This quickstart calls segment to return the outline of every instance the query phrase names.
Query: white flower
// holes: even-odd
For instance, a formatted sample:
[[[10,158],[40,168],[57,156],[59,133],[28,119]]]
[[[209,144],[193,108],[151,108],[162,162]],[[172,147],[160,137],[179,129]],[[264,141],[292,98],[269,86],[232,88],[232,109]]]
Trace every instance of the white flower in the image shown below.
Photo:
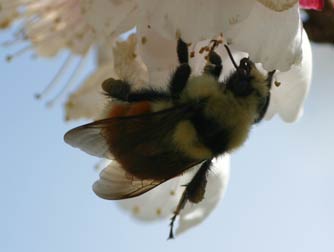
[[[301,49],[300,44],[307,45],[308,41],[306,36],[301,38],[301,29],[297,6],[292,3],[283,7],[279,7],[277,12],[262,5],[271,6],[269,2],[261,3],[254,2],[243,20],[229,25],[229,28],[223,38],[231,43],[235,58],[240,58],[248,54],[255,60],[262,63],[264,67],[269,69],[276,68],[290,71],[277,74],[276,81],[281,83],[281,87],[273,87],[272,101],[267,117],[271,117],[276,113],[280,114],[282,118],[288,121],[296,119],[305,97],[309,82],[309,71],[310,60],[306,46]],[[132,45],[123,42],[124,47],[121,49],[118,44],[114,51],[114,68],[115,72],[121,66],[128,66],[132,59],[125,55],[139,55],[147,67],[117,75],[122,79],[133,79],[132,83],[138,83],[133,75],[147,73],[149,76],[147,85],[157,88],[166,88],[170,75],[177,65],[176,44],[175,37],[168,36],[168,31],[161,27],[154,29],[156,24],[143,19],[137,27],[138,50]],[[119,205],[124,209],[129,211],[134,217],[145,221],[171,217],[184,188],[178,185],[185,184],[191,177],[191,172],[184,176],[175,178],[136,198],[120,201]],[[184,231],[203,220],[214,208],[219,200],[224,194],[227,184],[229,165],[227,161],[221,161],[210,175],[205,200],[197,205],[188,204],[186,208],[181,212],[177,233]],[[213,36],[201,41],[193,42],[190,48],[192,55],[190,62],[194,74],[200,74],[205,64],[205,53],[201,53],[202,48],[208,45],[211,39],[218,36]],[[224,68],[221,79],[229,74],[233,67],[224,47],[220,45],[216,50],[223,59]],[[114,165],[110,165],[101,172],[101,180],[96,183],[106,186],[104,177]],[[280,106],[284,101],[284,90],[294,90],[289,97],[289,106]],[[296,68],[307,73],[304,79],[299,78],[299,83],[289,81],[299,77]],[[287,44],[291,44],[291,50],[285,50],[288,57],[281,57],[281,49]],[[183,37],[194,33],[187,28],[184,34],[178,30],[179,34]],[[100,76],[106,66],[102,66],[96,74]],[[276,26],[282,26],[281,35],[277,31]],[[267,18],[263,23],[258,17]],[[154,9],[155,14],[159,13],[159,9]],[[162,5],[169,5],[168,1]],[[179,25],[183,23],[174,22]]]
[[[140,44],[138,52],[148,69],[149,81],[150,85],[162,87],[166,86],[170,74],[177,64],[175,48],[176,36],[181,36],[185,41],[193,43],[194,47],[200,41],[210,40],[222,34],[225,42],[229,43],[231,47],[237,51],[246,52],[254,62],[261,62],[264,68],[268,70],[276,69],[282,72],[288,71],[292,66],[297,67],[306,62],[311,62],[309,58],[303,59],[306,55],[302,49],[302,44],[306,39],[302,31],[297,0],[251,0],[247,1],[211,0],[205,2],[200,0],[170,1],[145,0],[141,1],[133,0],[27,0],[16,1],[0,0],[0,20],[11,20],[2,22],[10,24],[16,18],[22,18],[24,25],[22,32],[17,33],[20,39],[29,40],[32,44],[32,48],[41,56],[50,57],[56,55],[61,49],[68,48],[72,53],[85,56],[90,48],[110,48],[119,35],[137,26],[137,34]],[[291,121],[297,118],[300,113],[309,83],[309,78],[298,78],[299,84],[289,96],[290,101],[295,101],[290,108],[275,93],[268,118],[275,113],[280,114],[286,121]],[[291,85],[289,80],[285,79],[281,91]],[[272,92],[285,93],[274,88]],[[86,88],[82,92],[87,92]]]
[[[130,213],[134,217],[143,221],[155,221],[161,219],[166,219],[171,217],[177,206],[186,184],[189,183],[197,169],[195,168],[183,175],[172,179],[162,184],[148,192],[135,198],[119,201],[119,206]],[[212,211],[223,197],[227,187],[229,176],[229,155],[216,159],[208,175],[208,183],[206,189],[205,197],[200,203],[196,204],[187,203],[185,208],[181,212],[179,218],[179,224],[176,230],[176,234],[182,233],[188,229],[202,222]],[[100,193],[105,189],[108,193],[113,182],[112,178],[108,177],[109,170],[117,169],[117,164],[112,163],[103,170],[100,175],[100,180],[96,182],[96,185],[94,190]]]
[[[74,54],[85,55],[91,46],[107,42],[111,45],[113,41],[121,34],[133,28],[135,24],[134,20],[136,7],[131,1],[121,1],[117,0],[111,1],[100,0],[98,1],[76,0],[24,0],[18,1],[0,0],[0,21],[1,27],[6,28],[16,19],[21,19],[24,25],[18,30],[22,30],[17,35],[19,39],[27,40],[31,42],[34,49],[39,56],[48,57],[54,56],[62,49],[70,49]]]
[[[21,18],[24,24],[22,33],[18,33],[19,38],[30,41],[37,54],[44,57],[54,57],[61,49],[68,49],[71,53],[84,57],[92,46],[97,50],[98,65],[96,69],[78,90],[70,96],[66,106],[66,120],[82,118],[99,119],[103,114],[103,108],[108,100],[103,96],[100,84],[107,78],[126,79],[137,88],[147,85],[157,88],[166,88],[172,72],[178,64],[176,52],[176,41],[179,36],[190,44],[190,62],[194,75],[200,74],[205,63],[206,51],[202,49],[207,47],[212,39],[219,39],[229,44],[236,59],[249,55],[250,59],[267,70],[277,70],[276,82],[281,84],[272,88],[272,98],[266,117],[270,118],[278,113],[285,121],[293,121],[301,114],[303,103],[309,87],[311,67],[311,57],[308,39],[303,31],[299,15],[298,0],[206,0],[161,1],[155,0],[24,0],[19,1],[0,0],[0,27],[6,28],[16,19]],[[175,178],[139,197],[120,202],[121,207],[129,211],[137,218],[144,220],[151,220],[171,216],[176,207],[183,189],[180,185],[188,183],[191,176],[190,172],[183,176]],[[228,156],[217,162],[209,176],[205,198],[201,203],[194,205],[188,204],[181,212],[178,230],[178,234],[200,222],[211,212],[223,195],[227,186],[229,166]],[[219,45],[216,50],[223,60],[224,67],[221,79],[225,78],[233,68],[223,46]],[[126,42],[118,43],[111,49],[119,36],[136,26],[136,39],[133,35]],[[115,164],[111,164],[102,171],[97,186],[109,186],[104,177]]]
[[[91,48],[95,50],[103,45],[110,49],[114,41],[123,33],[134,27],[136,14],[136,6],[130,1],[109,1],[61,0],[24,0],[18,1],[0,0],[0,28],[6,28],[15,20],[21,20],[20,25],[13,41],[29,42],[31,45],[7,57],[8,61],[21,54],[28,51],[34,51],[35,55],[42,57],[55,57],[61,50],[65,49],[69,51],[70,55],[50,84],[45,89],[42,93],[37,95],[38,98],[45,97],[59,81],[65,71],[72,63],[73,55],[77,55],[83,57],[74,71],[70,80],[58,95],[53,100],[49,102],[50,105],[67,91],[75,82],[83,67],[85,60],[84,60]]]
[[[28,2],[25,7],[22,16],[24,23],[24,30],[25,38],[31,42],[35,50],[39,56],[48,57],[54,56],[62,49],[70,49],[74,54],[85,55],[95,40],[95,35],[93,30],[85,20],[81,7],[81,0],[38,0]]]

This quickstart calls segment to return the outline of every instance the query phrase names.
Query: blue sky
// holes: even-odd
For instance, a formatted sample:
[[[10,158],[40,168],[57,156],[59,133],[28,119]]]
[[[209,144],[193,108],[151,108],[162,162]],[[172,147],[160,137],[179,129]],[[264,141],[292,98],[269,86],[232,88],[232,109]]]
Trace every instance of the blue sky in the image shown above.
[[[33,96],[48,83],[65,58],[65,53],[52,60],[33,59],[27,54],[8,64],[3,58],[16,48],[0,48],[1,95],[0,104],[2,118],[0,147],[2,155],[0,191],[1,202],[0,213],[0,251],[11,252],[29,251],[33,252],[102,251],[186,251],[244,251],[264,252],[292,251],[297,252],[334,251],[334,207],[333,194],[334,190],[333,147],[334,137],[333,96],[334,88],[332,75],[334,52],[332,47],[314,46],[314,79],[303,118],[295,124],[286,124],[277,118],[254,128],[248,142],[233,155],[231,177],[226,197],[204,223],[172,241],[166,241],[168,230],[168,220],[151,224],[137,222],[117,207],[116,203],[100,199],[91,191],[91,184],[99,177],[93,166],[99,160],[66,145],[63,141],[63,133],[82,122],[65,123],[63,119],[64,113],[61,102],[51,109],[45,107],[46,100],[36,101]],[[1,32],[0,42],[10,37],[8,33]],[[91,69],[91,61],[86,69]]]

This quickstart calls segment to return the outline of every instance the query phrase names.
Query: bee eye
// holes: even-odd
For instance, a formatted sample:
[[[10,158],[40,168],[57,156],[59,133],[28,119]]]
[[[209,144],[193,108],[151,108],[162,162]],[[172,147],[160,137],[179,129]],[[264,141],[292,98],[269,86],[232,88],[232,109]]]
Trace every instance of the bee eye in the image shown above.
[[[245,58],[241,59],[239,66],[239,70],[240,68],[242,72],[246,75],[248,75],[250,73],[251,67],[250,61],[249,58]]]

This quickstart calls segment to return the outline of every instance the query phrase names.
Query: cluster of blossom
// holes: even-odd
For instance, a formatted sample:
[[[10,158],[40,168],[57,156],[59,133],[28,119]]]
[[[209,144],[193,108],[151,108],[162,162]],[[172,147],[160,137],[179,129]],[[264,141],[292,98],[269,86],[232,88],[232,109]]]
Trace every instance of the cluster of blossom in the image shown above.
[[[277,70],[276,82],[281,84],[273,86],[271,103],[266,115],[267,120],[278,114],[284,121],[293,122],[301,115],[304,101],[309,89],[312,63],[310,45],[300,19],[300,8],[322,9],[324,1],[318,0],[238,0],[209,0],[204,2],[200,0],[169,1],[147,0],[0,0],[0,29],[8,28],[15,20],[22,20],[22,27],[15,36],[19,39],[30,42],[32,50],[42,57],[54,57],[61,49],[67,49],[73,54],[85,56],[92,47],[96,51],[98,65],[94,73],[69,97],[65,107],[67,121],[81,118],[98,119],[104,107],[105,99],[101,94],[101,84],[106,78],[126,79],[133,83],[136,89],[146,85],[162,88],[166,87],[170,74],[177,64],[176,45],[176,38],[180,37],[190,45],[192,57],[190,62],[195,74],[200,74],[206,59],[201,50],[213,39],[218,38],[229,44],[236,58],[246,54],[266,70]],[[166,183],[140,197],[120,202],[120,206],[130,211],[138,218],[150,220],[171,216],[182,192],[180,185],[185,184],[191,174],[185,174]],[[189,206],[182,212],[177,233],[201,222],[212,210],[222,197],[227,186],[229,170],[229,158],[226,156],[217,160],[208,178],[208,187],[205,200],[195,206]],[[222,57],[224,64],[223,79],[229,72],[229,65],[224,47],[219,45],[216,52]],[[133,33],[124,41],[119,41],[122,35],[132,29]]]

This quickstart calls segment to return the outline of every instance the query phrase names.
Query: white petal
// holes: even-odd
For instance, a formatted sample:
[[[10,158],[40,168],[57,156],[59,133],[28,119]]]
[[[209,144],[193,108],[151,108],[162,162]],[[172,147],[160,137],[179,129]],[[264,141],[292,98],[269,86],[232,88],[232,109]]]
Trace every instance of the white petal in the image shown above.
[[[181,176],[173,179],[136,198],[120,201],[119,206],[128,211],[137,219],[145,221],[151,221],[171,217],[179,201],[184,189],[183,185],[187,184],[191,179],[196,169]],[[211,212],[223,196],[227,186],[229,174],[229,157],[226,156],[217,160],[208,176],[208,184],[206,190],[205,197],[203,201],[197,204],[193,204],[187,203],[186,207],[181,211],[179,224],[176,233],[179,234],[196,225],[203,221]]]
[[[137,2],[140,7],[142,15],[141,19],[155,31],[161,33],[161,35],[170,40],[175,40],[177,35],[181,35],[184,40],[188,42],[195,42],[207,39],[219,34],[229,28],[230,24],[235,22],[239,22],[247,17],[255,1],[253,0],[236,0],[232,1],[228,0],[209,0],[205,1],[199,0],[171,0],[167,1],[151,0],[142,0]]]
[[[261,3],[266,7],[276,11],[282,11],[286,10],[290,8],[299,1],[297,0],[259,0],[257,1]]]
[[[170,75],[174,69],[178,64],[176,50],[176,40],[169,40],[164,38],[158,33],[152,30],[151,28],[144,24],[140,24],[137,28],[138,51],[140,55],[148,69],[149,79],[150,85],[158,88],[167,86]]]
[[[276,12],[263,6],[262,4],[256,3],[249,16],[243,21],[234,25],[224,34],[225,38],[235,49],[249,53],[250,58],[255,62],[261,62],[264,68],[268,70],[276,69],[282,71],[286,71],[290,69],[291,65],[299,62],[301,58],[302,26],[299,16],[299,11],[298,4],[295,4],[294,7],[282,12]]]
[[[148,70],[150,85],[159,88],[166,88],[173,72],[178,65],[178,62],[176,50],[176,40],[169,40],[164,38],[158,33],[144,25],[140,25],[137,30],[139,53],[146,65]],[[210,46],[210,40],[204,40],[197,43],[193,43],[188,48],[188,50],[190,55],[189,62],[192,68],[192,75],[198,75],[202,74],[206,61],[205,57],[207,56],[208,52],[203,50],[204,47]],[[221,44],[214,49],[222,58],[223,64],[223,72],[221,78],[222,79],[231,73],[231,71],[235,70],[224,46]],[[248,56],[247,54],[238,52],[230,48],[233,52],[233,56],[237,61],[242,57]],[[145,40],[145,43],[141,42]]]
[[[292,122],[298,119],[301,115],[303,111],[303,106],[304,102],[309,90],[311,81],[312,69],[312,56],[311,47],[307,36],[304,30],[302,40],[303,41],[302,48],[303,56],[300,63],[292,66],[291,70],[285,72],[277,73],[276,80],[281,83],[279,87],[273,85],[272,92],[272,97],[266,117],[268,120],[276,114],[279,114],[282,119],[287,122]]]
[[[152,30],[151,33],[157,33],[167,41],[175,41],[179,34],[185,42],[191,42],[195,43],[202,40],[216,38],[219,34],[223,34],[225,41],[229,43],[237,50],[249,53],[251,59],[255,62],[259,62],[263,63],[264,68],[269,70],[276,69],[283,71],[290,69],[291,65],[300,60],[301,52],[301,23],[299,19],[299,14],[298,3],[293,5],[289,2],[289,8],[281,1],[277,3],[286,6],[287,10],[278,12],[264,6],[263,4],[256,1],[223,1],[206,1],[205,4],[201,1],[168,1],[162,2],[154,0],[144,0],[139,4],[142,9],[143,16],[141,20],[141,27],[139,33],[145,34],[146,27]],[[157,64],[156,68],[160,67],[164,68],[164,65]],[[166,50],[169,51],[169,45]]]
[[[128,81],[132,84],[134,89],[139,88],[148,83],[147,69],[142,60],[139,54],[137,46],[137,38],[135,34],[130,35],[126,41],[117,42],[113,49],[114,59],[114,69],[119,79]]]
[[[182,212],[181,211],[179,225],[176,231],[176,234],[179,234],[200,223],[208,216],[217,205],[219,201],[223,198],[224,194],[226,191],[229,179],[229,169],[230,165],[228,157],[220,157],[215,161],[211,171],[208,176],[208,183],[206,189],[205,198],[200,203],[191,205],[192,204],[188,204]]]

